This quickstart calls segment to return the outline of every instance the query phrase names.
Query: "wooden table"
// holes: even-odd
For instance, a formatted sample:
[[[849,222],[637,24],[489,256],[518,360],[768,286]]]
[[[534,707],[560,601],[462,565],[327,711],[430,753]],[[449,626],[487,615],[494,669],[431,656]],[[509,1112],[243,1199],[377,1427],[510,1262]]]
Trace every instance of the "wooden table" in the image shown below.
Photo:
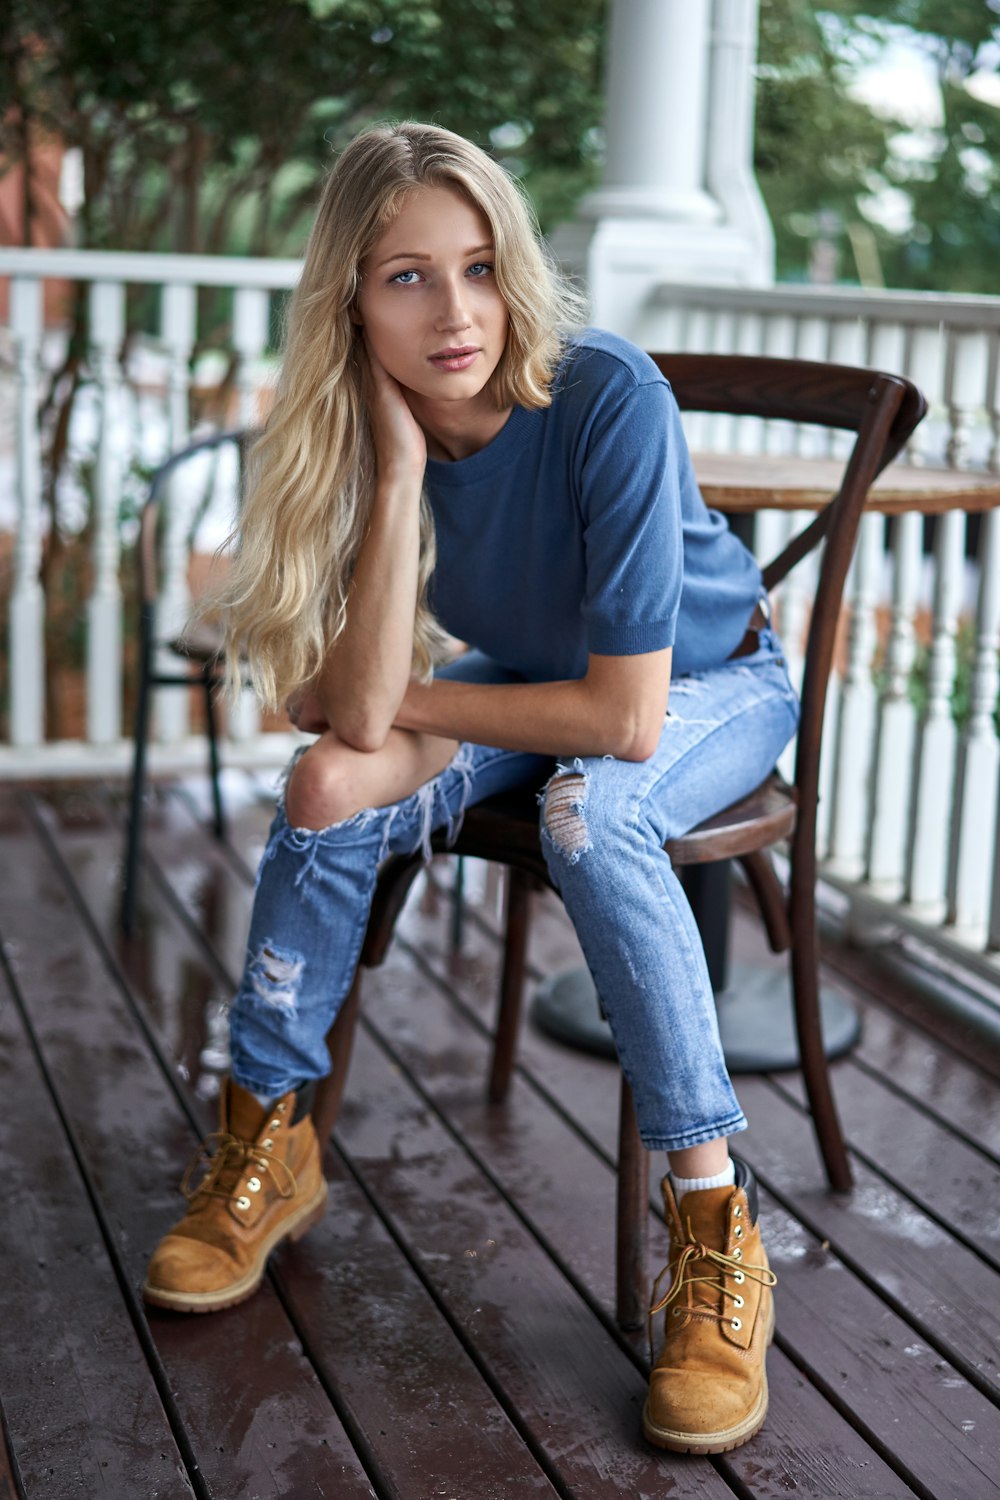
[[[728,944],[730,885],[729,861],[685,867],[682,880],[702,937],[716,1001],[725,1057],[730,1073],[775,1071],[797,1067],[797,1048],[790,983],[771,968],[743,963],[729,973]],[[761,454],[695,453],[691,456],[702,493],[709,505],[728,514],[740,531],[739,520],[762,510],[819,511],[841,485],[844,460]],[[891,516],[914,512],[936,516],[956,509],[980,513],[1000,506],[1000,475],[893,463],[875,482],[866,500],[866,510]],[[616,1053],[608,1024],[602,1017],[590,973],[585,968],[554,975],[537,995],[532,1013],[543,1030],[569,1044],[613,1057]],[[860,1031],[856,1011],[835,991],[823,989],[820,998],[825,1048],[831,1058],[851,1049]]]
[[[734,516],[768,509],[817,510],[827,503],[841,482],[844,470],[843,461],[772,455],[697,453],[691,455],[702,494],[709,505]],[[958,509],[970,512],[988,511],[1000,505],[1000,476],[978,472],[893,464],[874,483],[866,501],[866,509],[891,516],[916,511],[930,516]]]

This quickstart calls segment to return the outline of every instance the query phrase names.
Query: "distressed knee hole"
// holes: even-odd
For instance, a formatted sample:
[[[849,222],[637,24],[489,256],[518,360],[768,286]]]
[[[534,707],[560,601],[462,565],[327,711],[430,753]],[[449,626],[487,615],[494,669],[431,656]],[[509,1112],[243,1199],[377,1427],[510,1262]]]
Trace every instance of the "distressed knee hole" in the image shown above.
[[[554,776],[546,788],[543,813],[544,826],[556,848],[573,862],[591,847],[585,815],[587,785],[585,775],[579,771]]]
[[[304,959],[281,950],[266,942],[258,952],[251,969],[254,990],[258,997],[266,1003],[280,1009],[293,1010],[296,1006],[299,984],[304,968]]]

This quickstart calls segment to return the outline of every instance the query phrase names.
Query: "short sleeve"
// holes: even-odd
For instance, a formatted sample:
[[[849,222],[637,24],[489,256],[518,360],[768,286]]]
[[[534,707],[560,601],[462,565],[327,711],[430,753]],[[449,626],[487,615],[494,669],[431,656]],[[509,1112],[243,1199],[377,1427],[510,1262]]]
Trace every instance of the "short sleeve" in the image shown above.
[[[669,387],[661,380],[639,383],[622,370],[623,379],[613,382],[597,406],[583,443],[577,472],[583,525],[586,583],[582,611],[586,625],[588,649],[596,654],[631,655],[663,649],[674,644],[683,580],[681,474],[687,451],[677,406]]]

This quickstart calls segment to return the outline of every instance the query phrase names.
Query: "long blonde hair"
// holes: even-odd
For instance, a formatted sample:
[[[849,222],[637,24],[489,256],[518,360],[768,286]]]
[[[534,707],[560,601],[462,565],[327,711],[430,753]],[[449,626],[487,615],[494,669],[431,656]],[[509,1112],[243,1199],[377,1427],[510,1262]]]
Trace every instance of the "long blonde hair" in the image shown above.
[[[569,323],[579,319],[581,300],[559,277],[540,244],[532,210],[515,182],[479,148],[447,130],[409,121],[366,130],[342,152],[326,183],[306,251],[303,272],[288,311],[285,355],[272,415],[250,454],[247,493],[222,598],[230,684],[239,680],[241,658],[249,661],[256,692],[266,705],[275,706],[293,690],[312,682],[345,625],[353,569],[367,529],[375,482],[374,453],[355,348],[359,332],[351,316],[359,288],[361,264],[413,187],[446,186],[460,190],[488,219],[494,239],[496,280],[509,312],[506,347],[488,386],[499,410],[514,403],[530,409],[550,405],[550,387]],[[421,502],[421,537],[413,659],[414,672],[426,678],[441,655],[446,637],[427,606],[427,585],[435,563],[433,522],[425,494]]]

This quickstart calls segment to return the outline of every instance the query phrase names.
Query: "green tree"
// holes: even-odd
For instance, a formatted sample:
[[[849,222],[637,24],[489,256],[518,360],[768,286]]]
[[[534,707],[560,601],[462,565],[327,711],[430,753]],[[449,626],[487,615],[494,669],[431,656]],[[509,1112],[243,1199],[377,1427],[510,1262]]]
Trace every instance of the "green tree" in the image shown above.
[[[28,141],[25,121],[83,152],[85,196],[79,219],[80,241],[90,247],[263,254],[297,253],[330,151],[371,120],[393,116],[433,119],[478,141],[520,172],[548,223],[566,214],[596,173],[594,133],[601,116],[601,48],[605,0],[552,0],[543,6],[523,0],[290,0],[246,0],[236,9],[221,0],[177,0],[149,10],[121,0],[8,0],[0,30],[0,90],[8,105],[0,131],[0,147],[9,162],[23,157]]]

